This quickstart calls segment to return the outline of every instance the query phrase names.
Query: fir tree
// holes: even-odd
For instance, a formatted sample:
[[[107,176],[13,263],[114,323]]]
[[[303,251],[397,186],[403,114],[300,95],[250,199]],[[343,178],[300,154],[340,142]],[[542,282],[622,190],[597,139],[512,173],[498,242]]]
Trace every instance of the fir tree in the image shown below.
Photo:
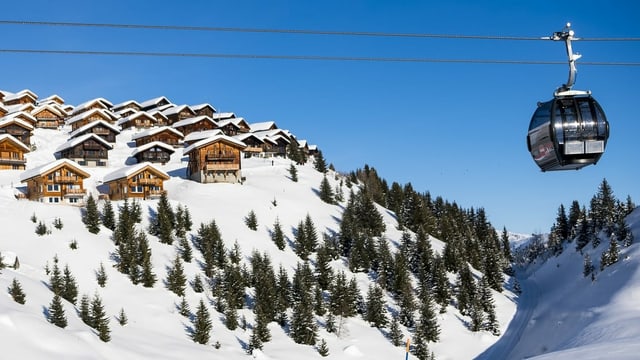
[[[176,255],[173,262],[172,266],[167,270],[166,287],[177,295],[180,296],[184,296],[185,292],[187,279],[184,273],[184,269],[179,255]]]
[[[110,336],[109,319],[106,315],[102,301],[97,292],[91,302],[90,319],[90,326],[96,330],[101,341],[106,342],[110,341],[111,337]]]
[[[429,349],[427,341],[423,338],[419,336],[415,336],[414,343],[412,347],[412,353],[417,359],[422,360],[428,360],[432,357],[432,353]]]
[[[321,339],[320,345],[319,345],[318,349],[318,353],[323,357],[325,357],[329,355],[329,349],[325,339]]]
[[[468,265],[463,265],[458,274],[457,283],[457,291],[456,295],[458,306],[459,311],[464,315],[468,315],[474,301],[476,292],[476,285]]]
[[[64,281],[58,265],[57,256],[54,260],[54,264],[50,274],[49,283],[50,288],[53,293],[59,295],[63,294],[64,288]]]
[[[332,268],[330,264],[331,260],[330,250],[327,247],[326,241],[323,245],[318,248],[316,259],[316,280],[321,290],[325,290],[329,289],[333,276],[333,272]]]
[[[126,314],[123,308],[121,308],[117,318],[118,322],[121,326],[125,326],[128,322],[128,319]]]
[[[48,233],[49,230],[48,229],[44,222],[40,221],[39,221],[35,231],[37,235],[42,236]]]
[[[308,242],[306,238],[306,233],[304,223],[303,221],[300,221],[294,235],[295,252],[301,259],[306,261],[311,252],[308,246]]]
[[[227,329],[231,330],[235,330],[238,326],[238,316],[237,309],[229,306],[224,312],[225,316],[225,320],[224,322]]]
[[[317,283],[315,287],[314,285],[314,310],[315,314],[319,316],[323,316],[326,312],[326,311],[322,289],[320,288],[318,284]]]
[[[179,241],[180,253],[184,262],[189,263],[192,261],[192,249],[186,237],[187,236],[182,236]]]
[[[480,280],[478,288],[479,294],[479,301],[481,305],[486,316],[486,321],[483,326],[483,329],[489,331],[496,336],[500,334],[499,325],[497,319],[495,308],[495,305],[491,291],[491,289],[485,276],[483,276]]]
[[[61,230],[63,228],[63,224],[61,219],[59,218],[55,218],[53,222],[54,227],[59,230]]]
[[[54,294],[52,301],[48,309],[49,321],[53,324],[64,329],[67,325],[67,320],[60,296],[58,294]]]
[[[90,309],[90,300],[88,295],[84,294],[81,298],[80,301],[79,308],[78,312],[81,319],[84,323],[90,326],[92,326]]]
[[[322,180],[319,187],[319,193],[320,199],[326,203],[330,204],[334,204],[335,202],[333,190],[326,176],[327,175],[325,175]]]
[[[102,219],[102,224],[107,228],[113,231],[114,230],[116,225],[115,218],[115,214],[113,208],[113,206],[110,200],[106,200],[103,206]]]
[[[436,342],[439,340],[440,330],[437,320],[431,295],[429,290],[424,288],[421,295],[419,312],[420,314],[420,318],[416,328],[416,337],[429,342]]]
[[[298,173],[296,168],[294,164],[292,163],[289,168],[288,170],[290,177],[290,178],[293,182],[297,182],[298,180]]]
[[[100,231],[100,214],[99,214],[96,202],[91,192],[88,197],[86,205],[84,211],[83,221],[85,225],[89,232],[96,234]]]
[[[168,244],[173,244],[173,238],[174,226],[176,221],[176,217],[168,200],[167,193],[163,192],[158,202],[156,215],[151,224],[151,234],[158,236],[161,243]]]
[[[14,278],[11,284],[8,288],[8,292],[12,297],[14,301],[20,304],[25,304],[26,300],[26,296],[19,282],[16,278]]]
[[[324,173],[328,172],[327,171],[327,167],[326,162],[321,151],[319,150],[318,150],[315,156],[314,168],[319,172]]]
[[[284,249],[286,245],[282,228],[278,218],[276,218],[276,219],[273,226],[273,230],[271,233],[271,238],[279,250],[284,250]]]
[[[374,285],[369,285],[369,286],[366,298],[366,311],[365,320],[369,322],[371,326],[375,326],[377,328],[381,328],[386,327],[388,320],[386,316],[386,305],[384,299],[384,293],[382,289],[376,284]]]
[[[594,266],[588,253],[585,253],[583,265],[583,276],[585,277],[590,276],[594,269]]]
[[[179,305],[178,306],[178,310],[181,315],[185,317],[189,317],[191,314],[189,305],[184,296],[183,296]]]
[[[141,281],[144,287],[153,287],[156,281],[156,276],[152,269],[151,254],[147,253],[144,257],[142,267]]]
[[[202,344],[208,343],[210,337],[210,333],[212,328],[212,324],[209,312],[203,300],[201,299],[198,306],[193,323],[193,331],[191,335],[192,340],[197,343]]]
[[[256,327],[254,327],[252,333],[250,337],[248,346],[247,351],[248,354],[253,354],[253,351],[257,349],[262,351],[263,347],[263,342],[260,338],[256,331]]]
[[[199,274],[194,275],[194,279],[192,285],[194,292],[198,293],[202,293],[204,290],[204,285],[202,280]]]
[[[400,328],[400,324],[398,316],[394,315],[391,322],[389,332],[389,337],[391,341],[394,346],[400,346],[402,343],[403,334]]]
[[[314,316],[313,309],[313,298],[309,291],[310,290],[304,290],[301,295],[301,298],[293,305],[293,312],[290,329],[290,334],[295,343],[310,345],[315,345],[317,336],[317,327]]]
[[[77,286],[75,279],[71,273],[68,266],[69,265],[65,265],[63,276],[63,286],[61,296],[66,300],[73,304],[75,304],[78,295],[78,291]]]
[[[256,231],[258,226],[257,216],[253,210],[252,209],[244,219],[245,223],[249,229]]]
[[[336,330],[335,317],[332,312],[328,312],[327,315],[325,323],[325,330],[329,333],[334,333]]]

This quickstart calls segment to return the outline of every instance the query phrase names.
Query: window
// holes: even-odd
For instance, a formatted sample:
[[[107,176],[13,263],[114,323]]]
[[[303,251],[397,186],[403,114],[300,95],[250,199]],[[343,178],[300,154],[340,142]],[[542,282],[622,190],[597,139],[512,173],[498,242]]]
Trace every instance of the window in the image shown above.
[[[141,186],[131,186],[130,189],[131,187],[131,192],[134,193],[142,193],[143,191],[143,187]]]
[[[49,197],[49,199],[48,197],[49,203],[59,203],[60,199],[61,198],[55,197]]]
[[[60,186],[57,184],[48,184],[47,187],[47,191],[50,192],[56,192],[60,191]]]
[[[78,203],[78,198],[70,198],[68,199],[69,203],[76,204]]]

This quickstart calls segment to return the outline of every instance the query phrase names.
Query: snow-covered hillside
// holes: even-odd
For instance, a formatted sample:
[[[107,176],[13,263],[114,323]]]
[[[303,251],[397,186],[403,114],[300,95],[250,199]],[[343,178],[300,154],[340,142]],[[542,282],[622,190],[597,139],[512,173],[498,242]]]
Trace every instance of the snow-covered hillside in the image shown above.
[[[21,186],[18,171],[0,171],[0,219],[3,231],[0,240],[0,252],[9,266],[17,256],[21,266],[16,270],[7,267],[0,274],[0,328],[2,354],[21,359],[150,359],[214,358],[241,359],[249,357],[245,350],[251,331],[229,330],[223,324],[224,316],[208,305],[214,322],[209,345],[197,345],[188,336],[189,320],[178,313],[177,305],[180,299],[162,285],[176,252],[176,246],[160,244],[157,238],[149,236],[154,270],[159,280],[153,288],[132,285],[128,278],[116,270],[112,259],[115,249],[110,230],[104,228],[96,235],[89,233],[81,221],[80,207],[43,204],[14,198],[16,188]],[[290,246],[281,252],[271,240],[269,232],[277,218],[288,239],[293,240],[293,229],[309,213],[319,233],[337,232],[344,204],[330,205],[321,201],[317,193],[323,176],[309,164],[298,167],[298,182],[290,181],[288,169],[291,162],[285,159],[243,158],[244,184],[202,184],[184,179],[186,162],[179,149],[162,169],[173,177],[164,184],[173,207],[181,204],[188,207],[196,230],[199,224],[215,220],[228,249],[237,241],[246,261],[253,250],[269,253],[275,268],[281,263],[291,275],[299,259]],[[50,324],[45,315],[53,295],[48,286],[49,277],[45,273],[45,264],[51,266],[57,254],[61,266],[68,265],[77,281],[80,294],[99,294],[110,317],[111,341],[106,343],[99,340],[94,331],[81,321],[73,304],[65,302],[64,307],[69,323],[65,330]],[[386,332],[370,326],[358,316],[347,321],[346,328],[339,337],[320,328],[319,338],[326,340],[330,351],[329,359],[389,359],[404,356],[404,347],[394,347],[385,336]],[[499,339],[487,332],[470,332],[464,317],[451,305],[446,313],[437,315],[441,329],[440,342],[429,345],[438,359],[471,359]],[[264,359],[282,359],[321,358],[315,347],[297,344],[275,323],[270,323],[272,340],[252,356]],[[109,153],[109,166],[105,168],[85,168],[91,175],[84,186],[94,192],[105,174],[130,162],[132,130],[125,130],[118,137],[118,143]],[[36,129],[33,141],[38,149],[28,155],[28,169],[54,160],[53,151],[68,138],[65,131]],[[504,332],[516,309],[516,297],[509,291],[494,294],[500,330]],[[399,242],[401,234],[390,211],[380,209],[386,223],[386,237],[394,248]],[[7,290],[14,277],[20,282],[26,294],[26,304],[21,305],[13,301]],[[196,293],[188,286],[186,298],[193,312],[200,299],[211,300],[211,295]],[[51,235],[37,236],[34,224],[30,219],[33,215],[51,228]],[[103,262],[109,277],[105,288],[98,287],[95,273]],[[257,216],[258,230],[254,231],[245,226],[244,218],[252,209]],[[156,200],[142,202],[144,229],[148,224],[148,211],[156,209]],[[365,273],[357,273],[356,278],[363,297],[371,280]],[[184,265],[189,280],[200,271],[197,260]],[[122,308],[130,320],[126,326],[120,326],[115,319]],[[251,325],[253,321],[253,310],[245,308],[241,312]],[[336,269],[349,270],[340,259],[331,264]],[[51,226],[56,217],[62,220],[63,228],[59,230]],[[442,251],[443,243],[432,238],[433,249]],[[334,188],[339,182],[331,171],[328,177]],[[391,310],[398,309],[393,300],[386,298]],[[69,246],[74,239],[78,245],[75,250]],[[411,334],[403,327],[405,338]],[[220,342],[219,350],[212,345]],[[196,259],[201,255],[194,251]]]

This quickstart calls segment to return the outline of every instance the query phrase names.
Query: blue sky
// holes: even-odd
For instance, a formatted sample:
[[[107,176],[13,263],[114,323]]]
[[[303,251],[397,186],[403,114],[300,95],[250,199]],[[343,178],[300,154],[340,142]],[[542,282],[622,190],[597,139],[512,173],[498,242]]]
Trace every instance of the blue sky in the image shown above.
[[[640,126],[638,113],[640,66],[581,66],[581,61],[614,62],[640,62],[639,42],[574,42],[574,50],[582,54],[575,89],[591,90],[607,114],[612,129],[607,149],[599,164],[578,171],[541,173],[526,150],[526,131],[537,102],[550,99],[554,89],[567,81],[568,65],[421,63],[343,61],[91,56],[0,53],[0,90],[17,91],[28,87],[42,97],[57,93],[72,105],[102,96],[115,103],[131,99],[140,101],[163,95],[176,104],[210,103],[221,112],[231,111],[251,122],[271,120],[321,148],[327,161],[343,172],[370,164],[389,182],[412,183],[414,189],[441,196],[464,207],[485,207],[493,226],[519,232],[546,232],[553,223],[559,203],[567,206],[575,199],[586,205],[604,177],[621,200],[629,195],[640,204],[638,141]],[[640,4],[636,1],[464,1],[448,2],[418,1],[119,1],[98,2],[33,0],[27,7],[17,2],[3,3],[1,19],[14,20],[199,26],[249,28],[504,36],[548,36],[570,22],[578,37],[640,37]],[[566,61],[565,47],[561,42],[435,39],[226,32],[204,32],[0,25],[2,49],[37,49],[322,56],[389,58],[481,59],[539,61]]]

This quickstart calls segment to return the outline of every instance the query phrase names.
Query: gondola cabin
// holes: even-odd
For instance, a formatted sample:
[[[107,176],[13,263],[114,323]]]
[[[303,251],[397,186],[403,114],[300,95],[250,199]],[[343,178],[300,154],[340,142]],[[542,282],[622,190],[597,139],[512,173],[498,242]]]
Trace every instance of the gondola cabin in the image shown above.
[[[532,117],[528,131],[527,142],[528,149],[536,163],[542,171],[571,170],[577,170],[589,165],[596,164],[604,152],[609,134],[609,126],[604,112],[598,103],[588,92],[578,91],[573,91],[566,95],[556,95],[552,100],[539,104]]]

